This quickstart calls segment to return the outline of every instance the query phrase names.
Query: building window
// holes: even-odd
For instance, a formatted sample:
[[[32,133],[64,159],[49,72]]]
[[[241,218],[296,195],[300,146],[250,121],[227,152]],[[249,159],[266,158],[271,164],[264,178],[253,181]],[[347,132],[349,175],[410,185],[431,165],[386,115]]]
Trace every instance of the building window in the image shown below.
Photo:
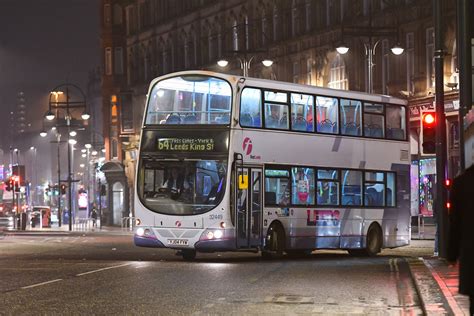
[[[115,47],[114,50],[114,73],[118,75],[122,75],[123,73],[123,48],[121,47]]]
[[[292,82],[294,83],[298,83],[299,81],[299,62],[293,62],[293,68],[292,72],[293,76],[293,80]]]
[[[415,59],[414,37],[414,32],[412,32],[406,34],[406,42],[407,70],[407,91],[411,96],[414,92],[414,85],[413,81],[414,73],[415,65],[414,67]]]
[[[435,83],[434,80],[434,28],[428,28],[426,31],[426,62],[427,84],[427,89],[433,88]]]
[[[129,6],[126,11],[127,29],[127,34],[129,35],[134,33],[136,29],[136,22],[135,13],[135,9],[133,6]]]
[[[292,2],[291,14],[292,28],[292,36],[295,36],[299,34],[299,27],[298,29],[299,24],[299,20],[298,11],[297,2],[298,1],[294,0]]]
[[[120,5],[116,4],[114,4],[113,9],[113,24],[116,25],[121,25],[122,23],[122,9]]]
[[[104,24],[108,26],[111,25],[112,19],[112,15],[111,8],[110,4],[105,4],[104,7]]]
[[[274,5],[273,10],[273,41],[277,41],[278,39],[278,26],[279,22],[278,9],[276,5]]]
[[[105,50],[105,74],[108,75],[112,75],[112,48],[110,47],[106,47]]]
[[[249,30],[249,20],[247,14],[244,18],[245,28],[245,49],[248,50],[249,48],[249,35],[250,37]]]
[[[112,139],[111,142],[111,153],[112,159],[117,159],[118,157],[118,141],[116,139]]]
[[[311,0],[306,0],[305,7],[305,15],[306,13],[305,24],[306,32],[309,32],[312,28],[312,22],[313,18],[311,14]]]
[[[233,49],[233,50],[237,51],[239,48],[238,30],[237,20],[234,19],[233,24],[232,31]]]
[[[330,76],[328,86],[329,88],[347,90],[348,88],[348,82],[346,77],[345,68],[345,64],[343,60],[339,54],[338,54],[331,63],[330,70]]]
[[[306,66],[306,84],[308,85],[312,85],[312,80],[313,74],[312,69],[313,61],[310,57],[307,61]]]
[[[389,41],[387,40],[383,40],[382,43],[382,93],[384,94],[388,94],[388,86],[390,78],[389,49]]]
[[[120,106],[121,104],[121,113],[120,117],[121,123],[121,129],[123,133],[127,133],[134,132],[133,120],[133,116],[132,95],[130,94],[125,94],[121,95],[121,100]]]

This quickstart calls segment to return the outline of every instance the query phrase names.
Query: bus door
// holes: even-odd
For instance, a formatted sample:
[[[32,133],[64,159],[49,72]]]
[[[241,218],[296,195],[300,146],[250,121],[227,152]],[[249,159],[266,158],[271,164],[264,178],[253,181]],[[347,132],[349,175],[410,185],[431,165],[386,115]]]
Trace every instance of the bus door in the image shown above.
[[[246,248],[259,247],[261,244],[262,218],[262,168],[244,167],[238,167],[237,172],[238,176],[236,178],[237,202],[236,204],[237,248]]]

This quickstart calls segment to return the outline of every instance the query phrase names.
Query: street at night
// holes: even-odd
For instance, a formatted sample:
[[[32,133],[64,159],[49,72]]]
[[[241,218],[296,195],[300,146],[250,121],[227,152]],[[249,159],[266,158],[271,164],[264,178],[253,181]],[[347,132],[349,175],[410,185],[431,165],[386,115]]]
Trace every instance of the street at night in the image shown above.
[[[357,258],[349,256],[346,251],[318,251],[306,258],[288,258],[271,261],[263,260],[259,254],[243,253],[229,253],[199,254],[195,262],[187,262],[170,250],[155,250],[134,247],[129,235],[80,234],[73,236],[8,236],[0,241],[0,272],[2,276],[0,287],[4,314],[70,314],[185,314],[297,314],[301,313],[332,314],[416,315],[422,313],[420,302],[410,275],[407,260],[431,253],[432,242],[416,241],[410,247],[384,251],[381,255],[373,258]]]
[[[0,0],[0,255],[0,315],[437,315],[474,316],[474,116],[474,2],[465,0]]]

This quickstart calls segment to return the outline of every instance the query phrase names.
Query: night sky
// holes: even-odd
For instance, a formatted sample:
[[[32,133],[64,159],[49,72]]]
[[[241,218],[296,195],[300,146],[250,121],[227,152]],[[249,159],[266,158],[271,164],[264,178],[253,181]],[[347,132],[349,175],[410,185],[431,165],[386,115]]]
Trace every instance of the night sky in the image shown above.
[[[86,93],[88,73],[100,65],[99,30],[100,21],[99,16],[100,0],[0,0],[0,126],[5,126],[11,110],[16,104],[16,94],[20,91],[25,92],[27,111],[27,121],[33,125],[29,130],[39,133],[42,127],[42,118],[48,107],[48,93],[57,85],[68,82],[80,86]],[[0,144],[5,150],[10,144]]]
[[[9,150],[10,146],[21,149],[17,159],[17,163],[26,165],[26,176],[29,180],[36,178],[37,184],[56,180],[57,168],[57,144],[51,144],[51,136],[40,138],[39,133],[43,127],[43,118],[48,106],[49,92],[59,85],[67,82],[79,85],[86,94],[88,73],[100,66],[100,18],[99,14],[100,0],[0,0],[0,128],[0,147],[4,154],[0,156],[0,163],[16,162]],[[26,120],[30,125],[21,141],[12,141],[8,133],[10,113],[16,106],[16,96],[19,91],[24,91],[26,102]],[[62,172],[66,171],[66,149],[62,148]],[[36,160],[30,147],[30,146],[37,147]]]

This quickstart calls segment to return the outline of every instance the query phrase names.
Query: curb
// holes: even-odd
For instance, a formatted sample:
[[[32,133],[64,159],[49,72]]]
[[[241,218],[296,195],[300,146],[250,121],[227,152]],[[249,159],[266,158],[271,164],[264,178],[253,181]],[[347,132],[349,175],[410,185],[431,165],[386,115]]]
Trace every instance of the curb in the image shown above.
[[[2,233],[6,236],[27,236],[31,237],[52,236],[62,237],[67,236],[89,236],[112,235],[117,235],[132,236],[134,232],[126,231],[16,231],[5,231]]]
[[[410,271],[421,305],[423,311],[425,315],[439,314],[454,315],[453,311],[437,282],[433,276],[429,268],[425,264],[422,258],[406,258]]]

